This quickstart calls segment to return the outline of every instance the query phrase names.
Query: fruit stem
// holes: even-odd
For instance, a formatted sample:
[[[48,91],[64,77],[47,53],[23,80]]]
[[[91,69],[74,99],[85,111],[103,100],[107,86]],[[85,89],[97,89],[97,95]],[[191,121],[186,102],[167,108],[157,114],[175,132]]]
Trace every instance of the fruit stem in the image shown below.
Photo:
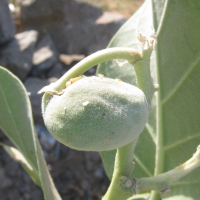
[[[92,67],[103,62],[108,61],[114,59],[123,59],[129,61],[127,62],[135,63],[139,60],[141,59],[141,53],[138,51],[132,48],[118,47],[113,47],[115,48],[110,48],[99,51],[87,57],[78,63],[63,75],[59,80],[52,84],[41,89],[38,93],[46,92],[50,92],[57,93],[61,92],[65,87],[66,82],[73,78],[77,77],[81,75],[86,71]]]
[[[137,143],[138,139],[138,136],[136,139],[127,145],[123,147],[117,149],[116,157],[115,158],[114,171],[111,183],[105,195],[102,200],[124,200],[134,195],[135,193],[135,180],[130,177],[131,173],[132,172],[134,168],[134,164],[132,160],[133,160],[135,147]]]
[[[155,48],[156,42],[156,36],[153,28],[151,35],[150,33],[149,39],[144,36],[139,32],[138,33],[138,38],[141,42],[142,50],[142,55],[140,61],[139,61],[135,63],[131,62],[131,63],[134,67],[136,73],[137,81],[137,85],[144,93],[148,102],[150,106],[151,104],[151,102],[154,92],[158,90],[159,88],[160,87],[156,84],[154,84],[151,76],[150,67],[150,61],[152,53],[152,52]]]
[[[137,84],[138,88],[140,88],[144,93],[146,97],[148,104],[151,105],[151,101],[154,93],[157,89],[156,90],[156,86],[154,86],[151,76],[150,69],[150,60],[151,52],[147,51],[145,51],[144,53],[143,51],[142,59],[138,62],[134,64],[130,63],[134,66],[137,78]]]

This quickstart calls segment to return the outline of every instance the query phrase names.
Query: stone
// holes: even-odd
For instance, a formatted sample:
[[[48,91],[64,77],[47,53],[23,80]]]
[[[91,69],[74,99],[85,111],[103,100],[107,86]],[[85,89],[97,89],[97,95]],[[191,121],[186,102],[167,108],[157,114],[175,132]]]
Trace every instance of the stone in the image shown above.
[[[118,20],[120,21],[115,21],[111,23],[105,24],[96,24],[92,22],[87,21],[87,22],[80,24],[72,24],[68,25],[62,24],[58,24],[53,27],[49,31],[59,52],[63,54],[79,54],[90,55],[90,54],[102,49],[106,48],[109,42],[114,35],[123,24],[126,20]]]
[[[116,22],[121,20],[123,21],[125,20],[125,16],[121,14],[114,12],[107,12],[107,11],[102,14],[104,15],[102,15],[96,20],[96,24],[106,24],[111,23],[116,21]]]
[[[49,132],[44,126],[40,125],[35,125],[35,129],[37,134],[39,137],[40,142],[42,146],[45,150],[49,151],[53,149],[56,143],[56,140]]]
[[[65,71],[61,63],[56,63],[54,67],[53,65],[53,68],[48,71],[46,75],[48,79],[49,78],[53,78],[51,77],[60,78],[65,72]]]
[[[42,191],[38,189],[35,189],[35,190],[31,192],[31,194],[32,200],[40,200],[44,199]]]
[[[0,3],[0,44],[1,44],[5,43],[13,38],[16,30],[11,15],[8,5],[9,5],[9,1],[7,0],[1,0]]]
[[[12,199],[23,200],[23,198],[22,198],[20,193],[15,187],[14,189],[13,187],[12,192],[7,193],[7,199]]]
[[[38,43],[36,46],[35,52],[34,52],[32,61],[33,63],[33,67],[30,73],[30,75],[40,77],[44,76],[45,73],[55,66],[58,61],[58,54],[53,42],[49,34],[47,34],[42,37],[42,38]]]
[[[63,54],[80,54],[89,55],[99,50],[106,48],[109,42],[114,35],[125,22],[125,18],[121,15],[115,13],[107,12],[99,17],[95,22],[91,21],[85,21],[84,23],[76,24],[71,24],[67,25],[63,23],[58,24],[52,27],[49,31],[51,35],[59,52]]]
[[[42,30],[44,27],[44,23],[48,28],[48,23],[52,24],[49,26],[53,26],[54,22],[62,21],[66,24],[82,23],[86,20],[93,21],[95,21],[98,17],[102,15],[102,10],[99,8],[95,6],[82,2],[78,2],[74,0],[23,0],[22,3],[22,21],[26,28],[34,27],[37,30]]]
[[[72,55],[62,54],[59,56],[59,60],[63,63],[67,65],[69,65],[73,62],[76,61],[74,62],[79,61],[80,61],[86,57],[83,55],[76,54]]]
[[[33,30],[32,31],[28,31],[20,33],[15,35],[15,38],[6,45],[0,47],[0,65],[8,69],[22,80],[26,78],[32,67],[32,59],[35,48],[35,46],[38,36],[38,32]]]
[[[6,136],[2,130],[0,128],[0,141],[3,141],[6,137]]]
[[[26,30],[33,29],[37,30],[41,33],[48,32],[51,36],[57,49],[60,54],[81,54],[88,55],[102,49],[106,48],[108,44],[111,39],[121,26],[126,20],[123,16],[115,13],[107,12],[103,14],[102,10],[99,8],[85,3],[72,0],[24,0],[22,3],[22,23],[25,29]]]
[[[103,170],[101,169],[96,169],[95,172],[95,177],[102,179],[103,177]]]
[[[54,82],[58,79],[42,79],[35,77],[31,77],[27,79],[26,79],[24,83],[26,89],[29,95],[29,96],[31,103],[33,115],[34,121],[36,124],[40,124],[42,125],[44,124],[41,109],[41,103],[43,94],[37,94],[39,90],[45,86],[51,84],[49,83]]]
[[[19,169],[19,162],[18,164],[15,160],[11,160],[11,162],[7,163],[6,166],[5,165],[8,175],[12,177],[13,175],[13,177],[16,176],[17,172]]]
[[[4,180],[2,181],[0,181],[0,190],[6,189],[7,188],[11,186],[12,184],[12,182],[5,173],[5,170],[2,168],[0,168],[0,180]]]
[[[91,45],[87,45],[85,48],[85,54],[88,55],[89,55],[95,52],[106,48],[112,38],[115,34],[121,27],[125,22],[125,20],[120,20],[118,21],[114,21],[110,23],[104,24],[97,24],[95,28],[96,34],[91,35],[93,36],[90,42],[91,42]],[[88,38],[90,38],[90,35],[88,35]]]

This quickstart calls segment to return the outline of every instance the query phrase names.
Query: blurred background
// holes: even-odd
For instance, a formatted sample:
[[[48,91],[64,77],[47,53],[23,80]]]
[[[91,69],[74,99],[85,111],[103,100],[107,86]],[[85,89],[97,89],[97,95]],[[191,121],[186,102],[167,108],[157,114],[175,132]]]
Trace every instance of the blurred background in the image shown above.
[[[100,200],[109,185],[109,181],[104,171],[100,156],[98,152],[86,152],[76,151],[66,147],[56,141],[48,132],[44,125],[41,112],[41,95],[36,94],[40,89],[50,83],[55,81],[79,61],[90,54],[102,49],[106,48],[110,40],[117,31],[126,21],[142,4],[145,0],[57,0],[0,0],[0,65],[8,69],[16,75],[24,84],[27,90],[31,102],[36,131],[38,135],[48,167],[53,178],[56,186],[63,200]],[[35,185],[19,164],[12,160],[0,146],[0,200],[43,200],[43,194],[41,189]],[[0,142],[10,145],[12,144],[0,129]],[[95,75],[96,66],[84,73],[87,75]]]

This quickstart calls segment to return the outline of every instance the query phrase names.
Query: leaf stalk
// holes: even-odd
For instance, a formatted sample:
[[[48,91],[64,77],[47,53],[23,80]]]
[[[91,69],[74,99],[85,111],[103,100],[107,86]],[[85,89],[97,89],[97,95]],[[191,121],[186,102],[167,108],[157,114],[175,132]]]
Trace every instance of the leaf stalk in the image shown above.
[[[138,191],[136,192],[153,190],[159,191],[164,195],[168,194],[170,191],[169,185],[174,182],[180,179],[188,174],[197,168],[200,167],[200,145],[199,145],[195,154],[187,161],[181,165],[165,173],[157,175],[153,177],[143,178],[137,180],[136,183]]]

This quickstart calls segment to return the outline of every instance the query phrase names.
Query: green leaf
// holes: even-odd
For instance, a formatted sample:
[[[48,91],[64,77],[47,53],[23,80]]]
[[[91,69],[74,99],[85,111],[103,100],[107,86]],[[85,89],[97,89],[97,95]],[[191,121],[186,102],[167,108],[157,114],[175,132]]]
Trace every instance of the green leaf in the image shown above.
[[[35,149],[33,140],[34,136],[34,132],[32,116],[30,101],[29,101],[26,90],[20,80],[14,75],[3,67],[0,67],[0,127],[13,143],[17,148],[24,156],[38,174],[37,159],[35,153]]]
[[[43,153],[37,137],[36,138],[36,134],[35,136],[36,146],[36,151],[38,162],[39,169],[41,182],[43,191],[44,193],[45,200],[62,200],[56,188],[49,172],[47,168]]]
[[[148,16],[152,14],[151,7],[151,3],[152,2],[148,1],[143,4],[143,5],[119,30],[113,38],[109,44],[108,47],[132,47],[136,49],[140,50],[140,47],[136,39],[137,38],[138,28],[142,33],[146,34],[152,31],[151,27],[153,22],[151,17]],[[135,72],[130,64],[127,64],[122,67],[118,67],[114,61],[108,61],[99,65],[98,69],[97,70],[97,74],[103,74],[107,76],[108,77],[115,78],[117,77],[122,80],[131,84],[136,84],[136,81]]]
[[[33,124],[31,107],[29,99],[26,90],[20,80],[14,75],[6,69],[0,66],[0,127],[15,145],[18,149],[10,147],[6,147],[7,152],[12,156],[21,155],[21,158],[19,160],[22,164],[22,159],[23,161],[23,166],[29,174],[31,173],[30,169],[33,167],[34,175],[39,176],[43,191],[44,192],[45,200],[62,200],[56,189],[50,175],[46,165],[42,151],[35,132]],[[25,157],[24,161],[22,158],[24,157]]]
[[[200,37],[199,33],[200,27],[200,0],[189,1],[187,0],[168,1],[152,0],[154,1],[147,0],[134,16],[127,21],[114,37],[108,47],[121,46],[126,46],[138,48],[134,42],[136,39],[136,32],[139,28],[143,33],[148,32],[149,28],[152,24],[152,18],[154,22],[157,32],[157,40],[158,40],[156,52],[151,61],[151,70],[154,81],[160,85],[160,90],[154,97],[152,104],[152,111],[147,126],[141,135],[136,148],[135,159],[136,166],[132,176],[138,178],[150,176],[170,170],[189,159],[192,155],[200,142],[200,106],[199,102],[200,98]],[[164,199],[172,200],[173,199],[183,199],[194,200],[199,199],[200,177],[200,169],[197,169],[182,179],[170,185],[171,191]],[[134,84],[135,76],[128,65],[120,68],[113,62],[101,64],[98,68],[97,72],[113,78],[119,78],[127,82]],[[113,152],[101,152],[102,156],[108,176],[111,177],[114,163]]]
[[[36,185],[41,186],[40,184],[40,180],[38,174],[36,174],[36,173],[26,159],[21,152],[16,149],[16,148],[0,143],[0,144],[10,156],[10,157],[16,161],[21,164],[24,169],[29,175]]]

